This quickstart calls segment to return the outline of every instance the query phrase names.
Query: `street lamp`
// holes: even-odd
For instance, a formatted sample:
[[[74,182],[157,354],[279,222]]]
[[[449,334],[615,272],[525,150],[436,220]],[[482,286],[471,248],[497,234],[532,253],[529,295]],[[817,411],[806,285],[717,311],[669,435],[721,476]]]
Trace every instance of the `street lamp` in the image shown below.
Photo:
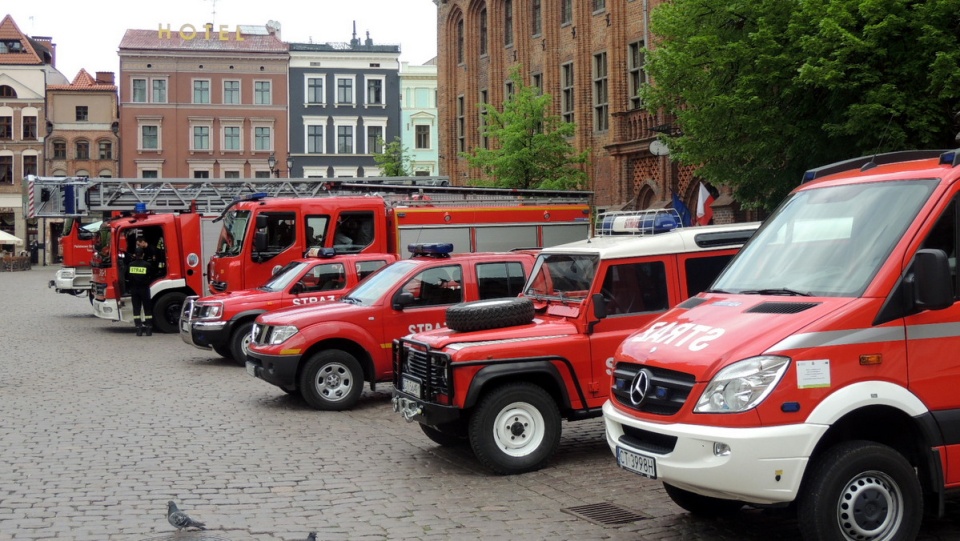
[[[275,155],[271,154],[267,159],[267,163],[272,176],[279,178],[282,171],[276,167],[277,165],[277,161]],[[288,177],[289,178],[292,170],[293,164],[293,158],[288,156],[286,162]]]
[[[116,146],[115,152],[116,156],[116,167],[115,176],[122,178],[121,171],[121,159],[122,159],[120,151],[119,127],[119,121],[113,121],[111,125],[111,130],[114,136],[115,136]]]
[[[288,178],[292,177],[292,168],[294,164],[293,158],[288,156],[287,160],[286,161]]]

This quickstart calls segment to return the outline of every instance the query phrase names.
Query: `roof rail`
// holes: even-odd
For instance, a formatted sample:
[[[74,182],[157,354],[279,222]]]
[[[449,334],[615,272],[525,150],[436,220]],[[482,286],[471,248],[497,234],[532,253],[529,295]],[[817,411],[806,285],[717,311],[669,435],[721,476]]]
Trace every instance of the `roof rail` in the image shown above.
[[[949,151],[942,150],[912,150],[891,152],[860,157],[846,160],[808,170],[804,174],[800,183],[803,184],[824,176],[854,169],[865,171],[875,166],[914,160],[936,158]]]

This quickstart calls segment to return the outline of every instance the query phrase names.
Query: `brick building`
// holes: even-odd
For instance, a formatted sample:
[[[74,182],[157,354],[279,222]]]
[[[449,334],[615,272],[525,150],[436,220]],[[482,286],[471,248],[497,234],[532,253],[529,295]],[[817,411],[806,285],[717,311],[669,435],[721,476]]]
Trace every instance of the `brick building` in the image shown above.
[[[671,120],[644,108],[636,91],[646,80],[644,62],[646,47],[652,42],[648,27],[649,13],[663,0],[434,0],[438,7],[438,103],[441,130],[440,143],[441,172],[460,183],[477,174],[458,153],[481,145],[479,103],[490,102],[499,108],[512,87],[508,77],[514,66],[520,65],[528,83],[553,96],[554,113],[577,125],[573,143],[577,149],[589,149],[591,158],[587,171],[597,206],[608,208],[657,208],[671,205],[671,191],[675,191],[690,208],[696,207],[699,182],[691,168],[678,166],[652,144],[660,132],[672,130]],[[730,197],[715,192],[714,220],[719,223],[737,220]]]

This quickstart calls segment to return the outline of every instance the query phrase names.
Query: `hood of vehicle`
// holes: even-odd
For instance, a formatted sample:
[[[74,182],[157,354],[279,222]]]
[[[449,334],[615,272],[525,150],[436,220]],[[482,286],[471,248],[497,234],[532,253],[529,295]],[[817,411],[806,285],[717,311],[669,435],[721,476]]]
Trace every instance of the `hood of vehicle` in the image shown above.
[[[838,322],[827,322],[846,305],[857,302],[866,304],[863,299],[706,294],[686,301],[630,336],[621,345],[616,356],[616,360],[659,366],[694,375],[697,381],[708,381],[719,369],[733,362],[763,354],[788,354],[790,342],[786,339],[802,332],[833,330]],[[844,314],[850,319],[851,311],[845,310]]]
[[[500,351],[500,355],[504,354],[503,349],[508,347],[512,350],[532,348],[542,348],[556,353],[554,340],[577,334],[577,328],[567,320],[561,319],[536,317],[531,323],[516,326],[469,332],[459,332],[444,328],[415,334],[407,338],[424,343],[435,349],[445,348],[456,351],[478,348],[492,348]]]
[[[257,319],[257,323],[274,326],[281,325],[294,325],[300,328],[325,320],[343,320],[347,318],[356,317],[373,308],[342,302],[332,302],[305,306],[298,306],[285,308],[262,314]]]

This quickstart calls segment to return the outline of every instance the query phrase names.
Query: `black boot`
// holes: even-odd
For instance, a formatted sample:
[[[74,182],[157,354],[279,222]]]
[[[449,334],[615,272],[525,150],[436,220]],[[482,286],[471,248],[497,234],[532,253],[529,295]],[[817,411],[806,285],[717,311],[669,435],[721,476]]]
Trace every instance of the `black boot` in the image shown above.
[[[139,337],[143,335],[143,329],[142,325],[138,322],[136,324],[136,335]]]
[[[146,325],[145,326],[145,333],[147,337],[152,336],[152,325],[148,324]]]

